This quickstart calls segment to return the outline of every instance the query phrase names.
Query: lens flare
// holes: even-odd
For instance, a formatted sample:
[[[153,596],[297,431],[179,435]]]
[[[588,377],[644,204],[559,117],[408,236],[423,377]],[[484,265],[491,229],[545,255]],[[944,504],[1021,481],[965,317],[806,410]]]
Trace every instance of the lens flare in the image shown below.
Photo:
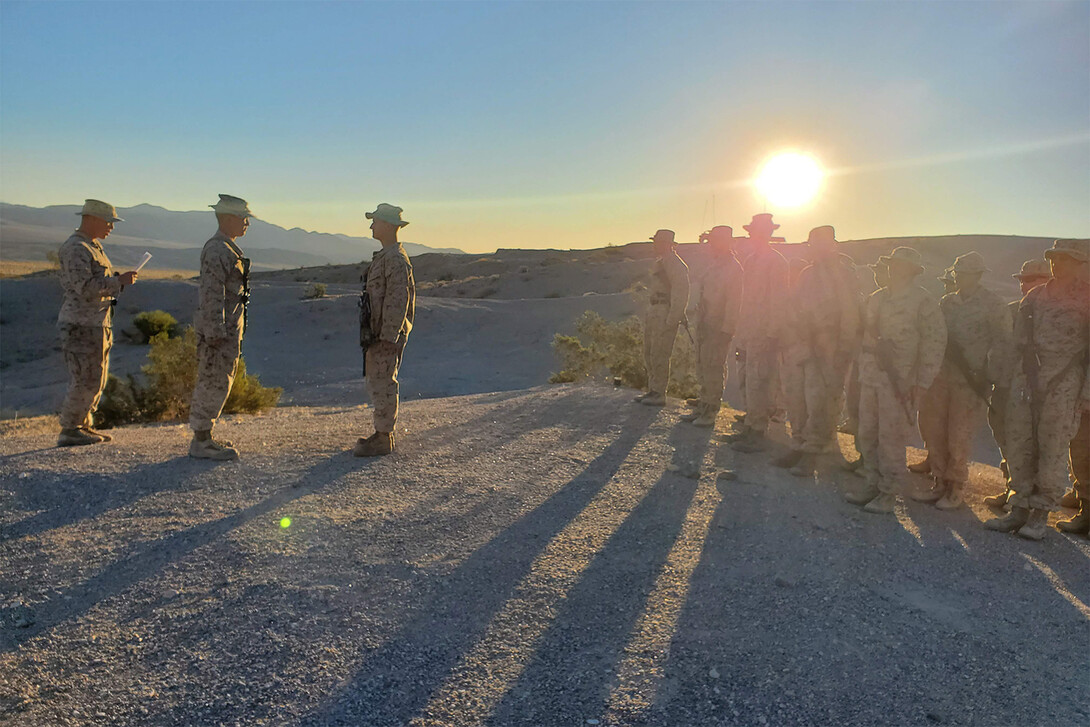
[[[767,202],[778,207],[796,207],[811,201],[820,189],[824,178],[824,173],[818,163],[808,155],[792,152],[786,152],[775,156],[765,163],[754,182],[755,187]]]
[[[280,527],[287,530],[291,525],[291,519],[287,517],[283,517],[280,521]]]

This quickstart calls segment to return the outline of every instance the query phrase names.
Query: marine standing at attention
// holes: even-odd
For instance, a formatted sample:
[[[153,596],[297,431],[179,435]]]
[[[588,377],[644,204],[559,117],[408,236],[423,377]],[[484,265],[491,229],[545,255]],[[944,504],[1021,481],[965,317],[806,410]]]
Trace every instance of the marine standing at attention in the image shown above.
[[[69,377],[69,386],[59,416],[61,429],[57,446],[88,445],[111,440],[111,436],[92,430],[93,418],[108,377],[109,356],[112,345],[112,311],[118,294],[137,279],[136,271],[115,274],[101,243],[111,232],[115,223],[122,221],[111,204],[88,198],[80,212],[81,225],[58,250],[60,266],[59,277],[64,292],[58,319],[60,342]]]
[[[200,260],[199,303],[193,324],[197,335],[198,374],[190,409],[190,426],[194,433],[189,452],[190,457],[223,461],[238,459],[238,452],[230,442],[218,441],[212,437],[212,431],[231,390],[237,367],[245,326],[249,292],[250,261],[236,244],[236,239],[246,234],[252,214],[245,200],[220,193],[218,203],[210,206],[215,210],[218,226],[216,234],[204,244]]]
[[[677,254],[675,247],[675,232],[660,228],[651,239],[656,256],[649,288],[650,295],[645,319],[643,344],[645,367],[648,379],[648,391],[635,399],[640,403],[651,406],[665,406],[669,379],[670,361],[678,328],[684,319],[689,295],[688,267]]]
[[[409,223],[401,219],[402,208],[382,202],[375,211],[366,213],[374,237],[383,247],[376,252],[365,274],[362,301],[360,343],[364,350],[364,370],[372,406],[375,432],[370,437],[358,439],[352,454],[362,457],[387,455],[395,448],[394,434],[399,404],[399,385],[397,377],[407,339],[413,327],[415,312],[415,286],[411,261],[398,239],[398,231]]]

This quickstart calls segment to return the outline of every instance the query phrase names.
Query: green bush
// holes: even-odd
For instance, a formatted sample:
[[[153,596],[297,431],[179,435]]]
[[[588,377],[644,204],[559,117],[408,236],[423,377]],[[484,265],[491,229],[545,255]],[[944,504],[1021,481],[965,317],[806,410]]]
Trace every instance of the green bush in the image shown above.
[[[178,321],[166,311],[156,310],[142,312],[133,317],[133,324],[142,336],[141,343],[148,343],[156,336],[163,333],[172,338],[178,334]]]
[[[197,337],[192,327],[186,327],[181,336],[170,338],[164,332],[152,338],[147,363],[142,368],[144,379],[143,385],[131,375],[126,382],[110,375],[95,421],[104,427],[137,422],[182,420],[188,417],[190,401],[197,377]],[[224,413],[260,413],[276,406],[282,394],[282,387],[263,387],[258,378],[247,373],[244,359],[240,357],[232,387],[224,407]]]
[[[643,321],[634,316],[618,322],[609,322],[593,311],[586,311],[576,322],[577,336],[565,336],[558,333],[554,338],[553,346],[562,364],[562,369],[549,378],[550,383],[563,383],[595,378],[618,378],[624,386],[643,389],[647,386],[647,377],[643,356]],[[671,362],[671,371],[668,394],[685,398],[698,395],[693,346],[683,329],[675,341]]]
[[[319,299],[325,297],[327,289],[326,284],[318,282],[311,285],[304,293],[304,299]]]

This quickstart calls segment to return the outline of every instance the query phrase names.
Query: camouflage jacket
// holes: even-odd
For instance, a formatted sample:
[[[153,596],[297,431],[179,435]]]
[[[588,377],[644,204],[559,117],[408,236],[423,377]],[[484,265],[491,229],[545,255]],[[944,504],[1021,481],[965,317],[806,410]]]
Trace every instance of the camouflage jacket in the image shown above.
[[[1038,379],[1041,387],[1072,363],[1083,370],[1084,379],[1083,400],[1090,398],[1090,390],[1085,385],[1090,379],[1090,291],[1090,287],[1083,282],[1063,288],[1057,280],[1053,279],[1044,284],[1033,288],[1020,302],[1014,334],[1019,366],[1027,349],[1034,353],[1040,365]],[[1030,341],[1030,319],[1032,319],[1032,341]]]
[[[803,269],[790,295],[790,305],[786,315],[789,337],[807,350],[809,356],[820,356],[830,363],[839,355],[849,360],[855,356],[862,334],[862,302],[858,289],[854,265],[848,257],[839,254],[826,260],[818,260]]]
[[[743,288],[736,336],[743,341],[766,339],[778,339],[785,333],[786,313],[785,299],[788,292],[788,265],[786,260],[779,252],[767,245],[760,245],[742,262],[743,274]]]
[[[655,262],[649,288],[649,305],[669,305],[667,321],[680,322],[684,316],[689,298],[689,281],[688,268],[674,250]]]
[[[407,254],[401,244],[385,247],[375,253],[366,275],[366,291],[369,295],[371,311],[371,329],[376,339],[393,343],[406,340],[413,327],[415,314],[415,285],[412,266]]]
[[[732,253],[724,256],[711,256],[707,267],[696,285],[696,299],[695,318],[701,329],[724,333],[733,334],[737,326],[742,290],[742,268]]]
[[[218,232],[204,244],[200,260],[199,300],[197,313],[194,318],[194,326],[197,333],[210,339],[231,338],[242,335],[243,322],[246,300],[246,277],[249,263],[238,246],[222,233]]]
[[[866,302],[862,350],[860,354],[860,378],[863,383],[875,385],[884,384],[888,378],[879,365],[876,353],[879,339],[889,340],[893,352],[894,367],[902,386],[930,387],[942,364],[947,338],[945,321],[936,299],[922,287],[910,286],[895,296],[889,288],[881,288],[870,295]]]
[[[979,288],[969,297],[960,292],[946,294],[939,302],[947,328],[948,346],[943,368],[959,377],[963,377],[957,365],[952,362],[949,347],[955,345],[960,347],[970,368],[983,375],[992,383],[1008,382],[1010,374],[1012,339],[1012,328],[1010,314],[1006,305],[998,295],[984,288]]]
[[[60,267],[59,277],[63,290],[62,302],[57,323],[97,327],[110,325],[113,303],[123,287],[99,241],[77,231],[64,242],[58,252]]]

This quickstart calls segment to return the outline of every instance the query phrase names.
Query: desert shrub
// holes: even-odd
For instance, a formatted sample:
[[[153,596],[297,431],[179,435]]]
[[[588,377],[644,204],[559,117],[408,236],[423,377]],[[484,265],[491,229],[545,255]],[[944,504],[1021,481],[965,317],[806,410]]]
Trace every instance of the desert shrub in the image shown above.
[[[60,266],[59,253],[55,250],[48,250],[45,255],[45,260],[49,263],[50,269],[59,270]]]
[[[197,378],[197,337],[192,327],[186,327],[181,336],[173,338],[160,334],[152,338],[147,363],[142,368],[144,379],[143,385],[130,375],[127,382],[110,376],[95,421],[105,427],[137,422],[178,420],[188,417],[190,400]],[[282,393],[281,387],[264,387],[257,377],[247,373],[244,359],[240,358],[231,390],[224,407],[224,413],[258,413],[276,406]]]
[[[327,286],[323,283],[318,282],[313,284],[305,290],[303,297],[305,299],[319,299],[326,296]]]
[[[178,322],[171,314],[162,310],[139,312],[133,319],[133,325],[141,334],[142,338],[141,343],[149,343],[151,339],[160,334],[164,334],[168,337],[172,338],[176,336],[178,331]]]
[[[454,276],[453,272],[447,271],[437,276],[436,280],[440,282],[448,282],[454,280]]]
[[[607,321],[594,311],[586,311],[576,322],[577,336],[565,336],[558,333],[554,338],[553,347],[562,364],[562,369],[549,377],[552,383],[570,382],[594,378],[618,378],[623,385],[635,388],[644,388],[648,382],[643,357],[643,322],[635,316],[616,322]],[[695,370],[694,348],[683,329],[675,341],[671,363],[671,376],[667,393],[680,397],[694,397],[698,392]]]
[[[499,292],[499,288],[494,286],[489,286],[478,291],[474,297],[479,299],[488,298],[493,296]]]

